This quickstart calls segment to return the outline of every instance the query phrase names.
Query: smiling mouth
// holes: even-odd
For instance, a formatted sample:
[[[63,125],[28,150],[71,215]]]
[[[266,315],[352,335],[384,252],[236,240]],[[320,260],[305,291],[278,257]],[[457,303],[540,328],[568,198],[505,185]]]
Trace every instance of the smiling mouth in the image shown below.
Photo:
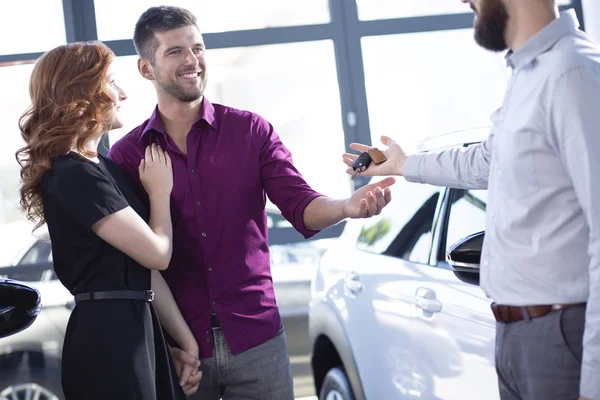
[[[182,74],[178,75],[186,79],[194,79],[200,77],[200,76],[202,73],[202,71],[198,72],[190,72]]]

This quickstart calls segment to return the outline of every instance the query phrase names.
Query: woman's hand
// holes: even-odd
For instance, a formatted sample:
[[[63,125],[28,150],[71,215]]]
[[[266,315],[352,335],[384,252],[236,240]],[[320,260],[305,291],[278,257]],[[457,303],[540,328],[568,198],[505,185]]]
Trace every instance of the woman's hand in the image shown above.
[[[159,197],[170,196],[173,186],[173,172],[171,160],[168,154],[154,143],[146,147],[145,158],[141,160],[139,167],[139,172],[140,180],[144,187],[150,198]]]

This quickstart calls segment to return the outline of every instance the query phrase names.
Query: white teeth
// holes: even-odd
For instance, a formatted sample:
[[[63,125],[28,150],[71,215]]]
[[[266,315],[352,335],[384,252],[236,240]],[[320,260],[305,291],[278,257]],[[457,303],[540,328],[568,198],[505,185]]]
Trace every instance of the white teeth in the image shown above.
[[[199,77],[200,73],[198,72],[193,72],[195,73],[182,74],[181,76],[185,78],[194,78]]]

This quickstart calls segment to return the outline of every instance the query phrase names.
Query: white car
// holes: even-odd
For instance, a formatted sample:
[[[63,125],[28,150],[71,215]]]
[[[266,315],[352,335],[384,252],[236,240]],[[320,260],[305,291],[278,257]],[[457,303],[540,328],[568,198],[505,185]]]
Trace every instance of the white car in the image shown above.
[[[309,330],[312,347],[312,365],[315,384],[320,400],[369,400],[422,399],[491,400],[500,399],[494,363],[495,321],[490,308],[491,301],[479,287],[479,261],[484,232],[487,191],[450,189],[409,183],[400,177],[392,188],[392,201],[379,216],[370,219],[349,221],[338,241],[323,255],[316,275],[312,282],[309,315]],[[453,133],[425,142],[424,150],[436,150],[457,145],[468,145],[479,142],[487,136],[489,129]]]

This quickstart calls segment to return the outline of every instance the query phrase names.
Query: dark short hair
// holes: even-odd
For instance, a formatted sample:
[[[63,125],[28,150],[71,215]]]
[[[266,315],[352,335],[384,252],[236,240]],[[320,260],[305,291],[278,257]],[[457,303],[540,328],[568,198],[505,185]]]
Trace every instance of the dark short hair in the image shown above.
[[[183,27],[192,25],[197,28],[197,19],[192,13],[185,9],[179,7],[169,6],[159,6],[155,7],[151,7],[142,14],[136,24],[133,39],[136,50],[139,57],[149,60],[153,65],[155,61],[155,54],[158,48],[158,43],[155,34]]]

